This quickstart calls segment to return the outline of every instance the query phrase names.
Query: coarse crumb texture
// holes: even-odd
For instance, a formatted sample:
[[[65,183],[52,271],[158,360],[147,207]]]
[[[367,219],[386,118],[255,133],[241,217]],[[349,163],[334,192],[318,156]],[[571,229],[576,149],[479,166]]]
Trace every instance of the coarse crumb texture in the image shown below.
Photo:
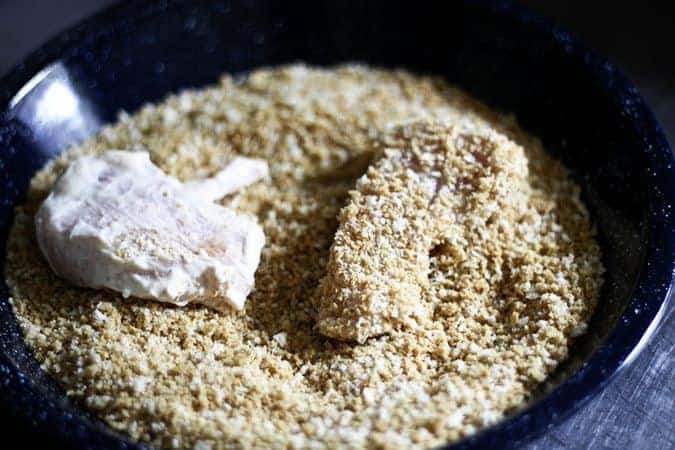
[[[8,244],[6,275],[12,291],[14,308],[28,341],[46,370],[66,386],[67,392],[115,428],[160,447],[206,449],[233,448],[425,448],[460,438],[496,421],[521,402],[566,357],[571,339],[583,332],[597,299],[602,270],[597,243],[578,189],[560,164],[545,154],[539,140],[521,131],[509,117],[494,113],[440,79],[351,65],[321,70],[297,65],[255,71],[240,81],[225,75],[218,86],[183,92],[131,115],[122,114],[118,122],[53,161],[33,179],[26,202],[18,208]],[[112,148],[146,150],[163,170],[184,180],[213,175],[235,155],[267,159],[272,177],[226,198],[222,204],[256,215],[267,237],[253,291],[243,312],[221,313],[199,306],[178,307],[121,297],[115,293],[74,288],[51,273],[35,242],[33,215],[58,176],[76,156]],[[515,194],[497,196],[500,209],[489,217],[459,208],[466,216],[435,237],[423,293],[429,315],[421,327],[392,327],[389,333],[357,345],[323,337],[315,328],[318,311],[316,292],[327,266],[340,211],[370,159],[374,142],[396,125],[428,119],[502,134],[522,149],[528,170],[512,188]]]
[[[429,122],[419,122],[396,128],[374,144],[377,160],[358,181],[349,201],[340,213],[338,229],[331,247],[326,277],[320,282],[317,298],[319,304],[317,327],[326,336],[363,343],[367,338],[389,332],[395,328],[417,328],[422,334],[429,328],[439,296],[430,295],[430,253],[441,254],[435,248],[442,245],[445,251],[452,245],[475,249],[474,255],[481,255],[477,262],[505,266],[499,244],[509,245],[514,237],[504,232],[504,224],[518,218],[527,202],[527,160],[521,147],[488,127],[464,124],[453,125]],[[501,282],[498,275],[492,282]]]

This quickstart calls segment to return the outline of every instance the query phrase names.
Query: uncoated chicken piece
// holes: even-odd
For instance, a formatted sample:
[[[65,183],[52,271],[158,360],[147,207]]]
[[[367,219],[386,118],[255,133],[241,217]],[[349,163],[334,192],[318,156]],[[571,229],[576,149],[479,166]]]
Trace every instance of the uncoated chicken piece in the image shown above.
[[[36,214],[36,230],[38,243],[47,261],[56,274],[79,286],[94,288],[108,288],[129,296],[162,301],[182,306],[188,303],[201,303],[217,310],[242,309],[247,296],[254,286],[254,275],[265,239],[262,229],[253,219],[214,203],[216,199],[265,177],[269,171],[265,161],[237,157],[221,172],[211,179],[183,183],[165,174],[151,162],[148,153],[112,150],[97,156],[83,156],[70,164]]]
[[[358,181],[339,217],[339,225],[331,249],[325,278],[320,282],[317,292],[318,313],[317,328],[323,335],[342,340],[363,343],[369,338],[390,332],[395,329],[415,329],[431,318],[433,307],[425,297],[429,287],[430,251],[445,240],[466,232],[475,220],[493,220],[508,196],[523,195],[528,169],[522,148],[493,130],[472,125],[420,122],[396,128],[382,136],[375,144],[375,158],[368,170]]]

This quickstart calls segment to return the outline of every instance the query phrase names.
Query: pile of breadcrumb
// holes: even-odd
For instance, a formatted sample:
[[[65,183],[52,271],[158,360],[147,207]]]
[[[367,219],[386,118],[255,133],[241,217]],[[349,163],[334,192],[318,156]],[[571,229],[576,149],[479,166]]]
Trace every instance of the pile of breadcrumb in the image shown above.
[[[121,114],[119,121],[52,162],[34,177],[26,202],[18,208],[9,241],[6,276],[12,291],[14,310],[38,359],[72,396],[111,426],[141,440],[165,448],[427,448],[463,437],[496,421],[522,403],[567,355],[570,342],[583,331],[597,301],[603,269],[587,211],[579,198],[579,190],[562,165],[546,154],[538,140],[520,130],[511,118],[491,111],[441,79],[357,66],[318,69],[295,65],[256,71],[240,80],[225,75],[218,86],[183,92],[131,115]],[[223,204],[256,215],[267,237],[254,287],[243,312],[220,313],[201,306],[177,307],[142,300],[124,299],[116,293],[75,288],[55,276],[44,261],[35,240],[33,215],[55,181],[74,157],[112,149],[146,150],[161,169],[183,180],[213,175],[234,155],[267,159],[272,176],[223,200]],[[423,119],[493,130],[522,147],[526,169],[521,185],[492,208],[489,221],[468,207],[452,232],[440,233],[430,252],[424,295],[430,309],[422,327],[398,327],[361,345],[329,339],[316,331],[320,279],[324,279],[340,211],[370,161],[374,139],[394,126]]]

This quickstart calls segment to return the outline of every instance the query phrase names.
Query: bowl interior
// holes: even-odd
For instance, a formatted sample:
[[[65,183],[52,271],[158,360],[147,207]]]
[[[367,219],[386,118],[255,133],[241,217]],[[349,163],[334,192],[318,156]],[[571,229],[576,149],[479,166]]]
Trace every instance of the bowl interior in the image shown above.
[[[194,2],[190,4],[129,3],[109,11],[51,42],[8,76],[0,87],[0,107],[7,110],[0,118],[0,265],[4,264],[5,242],[14,204],[22,197],[32,174],[53,155],[96,131],[101,125],[114,120],[119,110],[133,111],[146,102],[159,100],[170,92],[214,82],[222,72],[242,73],[254,67],[298,61],[321,65],[352,61],[442,75],[498,109],[514,113],[525,128],[541,137],[547,149],[563,160],[583,187],[583,194],[597,227],[607,273],[600,304],[587,334],[576,341],[567,360],[532,402],[545,413],[539,418],[522,418],[528,411],[461,445],[468,446],[489,442],[504,433],[518,441],[547,426],[553,417],[577,406],[622,365],[660,309],[670,282],[666,269],[643,281],[646,259],[658,257],[672,268],[672,242],[666,242],[660,254],[649,244],[673,223],[662,206],[672,201],[671,151],[640,98],[612,66],[579,48],[568,36],[511,7],[492,8],[446,1],[413,8],[409,2],[317,2],[297,6],[280,2],[241,2]],[[11,395],[29,397],[25,413],[42,415],[45,426],[72,427],[72,434],[111,447],[127,445],[105,434],[100,424],[93,425],[65,400],[60,389],[42,372],[25,347],[7,301],[7,288],[0,286],[0,349],[13,381],[23,377],[25,389]],[[71,414],[64,423],[52,409]],[[642,283],[661,283],[660,290]]]

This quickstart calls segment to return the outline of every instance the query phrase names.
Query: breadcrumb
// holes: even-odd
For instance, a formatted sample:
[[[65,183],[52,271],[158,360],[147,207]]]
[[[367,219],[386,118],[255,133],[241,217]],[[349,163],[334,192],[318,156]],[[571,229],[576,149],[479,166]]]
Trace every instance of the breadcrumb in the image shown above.
[[[546,154],[538,140],[517,127],[510,117],[495,113],[440,79],[355,65],[324,69],[294,65],[254,71],[240,81],[224,75],[219,85],[177,94],[130,115],[122,113],[116,123],[55,159],[34,177],[26,201],[17,208],[8,246],[6,272],[16,315],[35,356],[71,395],[112,427],[157,447],[229,449],[244,448],[335,448],[422,449],[453,441],[497,421],[523,401],[567,355],[569,344],[592,314],[602,280],[599,250],[578,188],[561,164]],[[115,293],[78,289],[54,276],[40,254],[34,235],[33,215],[66,165],[80,155],[99,153],[110,148],[145,150],[163,171],[184,180],[207,178],[235,156],[262,158],[269,162],[271,179],[223,199],[223,205],[257,216],[267,238],[253,290],[242,313],[220,313],[198,305],[180,308],[123,298]],[[315,331],[318,308],[315,291],[326,270],[339,212],[371,157],[372,141],[396,125],[428,119],[463,127],[492,128],[523,148],[528,168],[526,196],[488,226],[468,215],[460,233],[449,233],[430,253],[426,299],[434,306],[423,333],[401,328],[357,346],[327,338]]]

